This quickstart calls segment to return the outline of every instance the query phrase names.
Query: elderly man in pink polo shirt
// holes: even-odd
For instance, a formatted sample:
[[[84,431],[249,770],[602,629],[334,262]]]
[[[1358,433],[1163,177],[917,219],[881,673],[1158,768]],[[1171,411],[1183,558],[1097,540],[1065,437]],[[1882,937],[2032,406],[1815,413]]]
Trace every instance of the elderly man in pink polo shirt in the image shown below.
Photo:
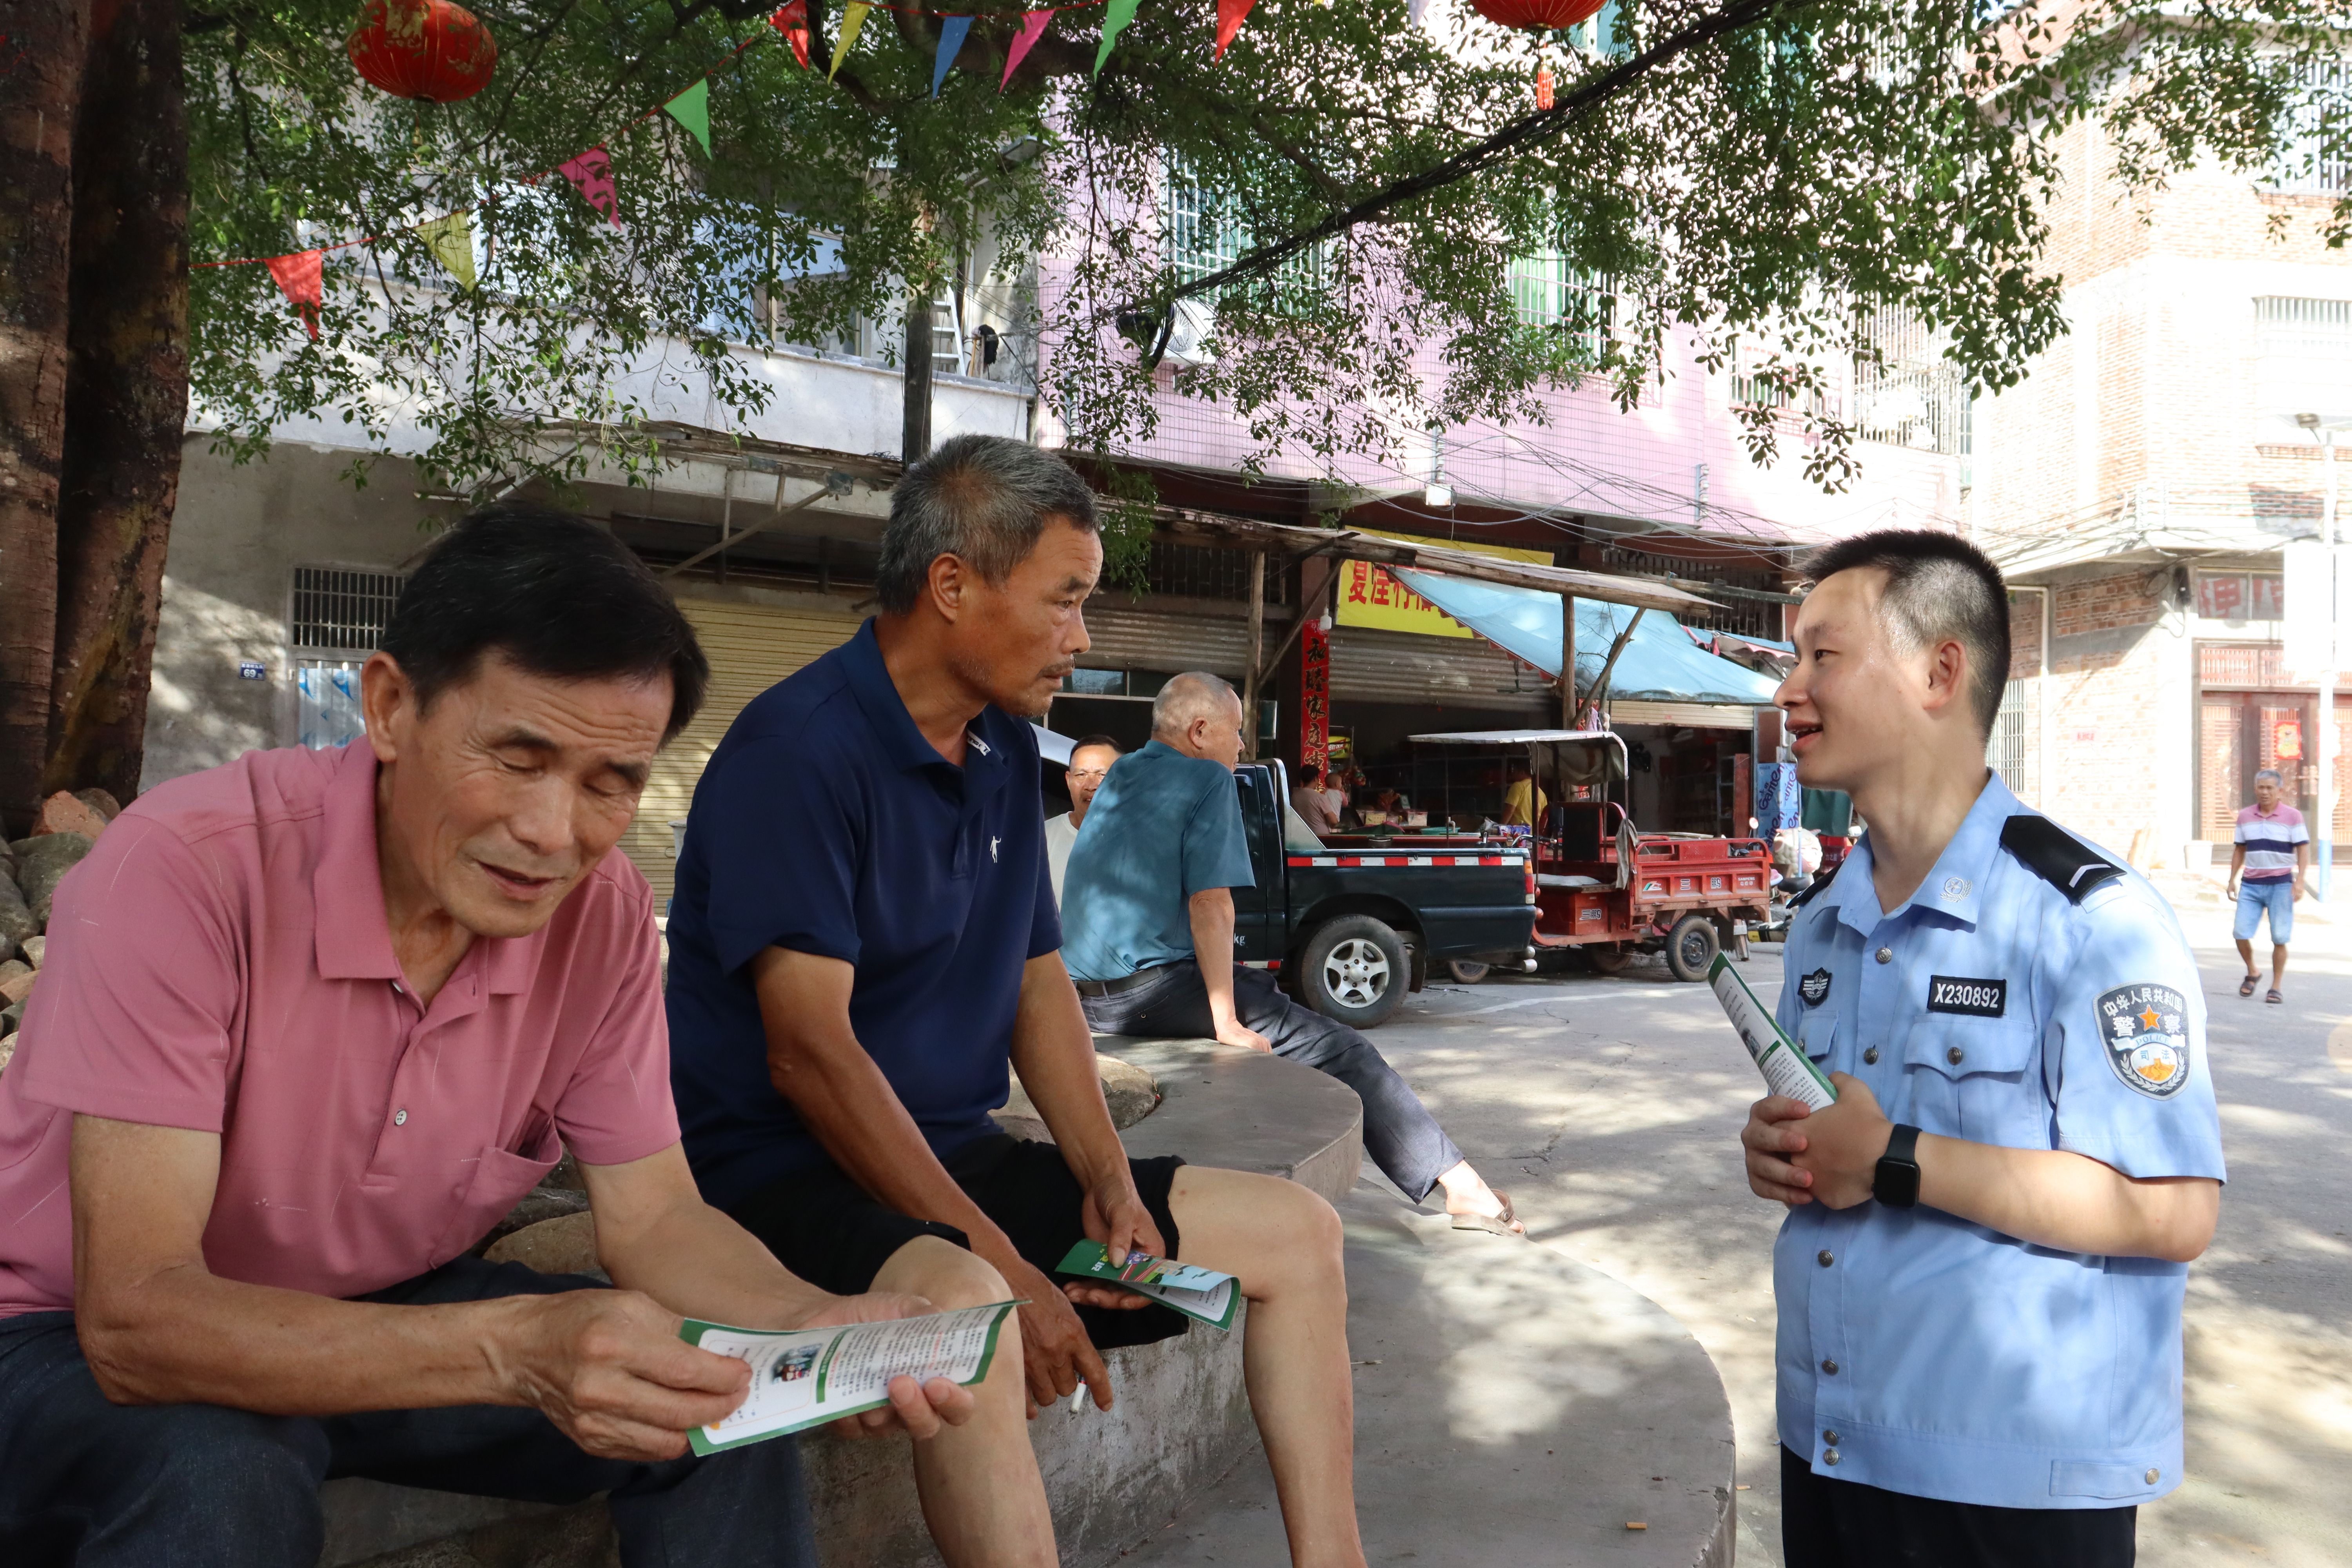
[[[709,672],[690,629],[653,577],[607,533],[576,518],[509,507],[463,522],[417,569],[362,681],[368,740],[336,752],[271,751],[158,787],[127,809],[58,891],[44,980],[0,1089],[0,1563],[313,1568],[322,1547],[318,1484],[345,1474],[548,1502],[608,1493],[625,1564],[803,1564],[814,1562],[789,1438],[696,1460],[685,1434],[731,1412],[748,1389],[746,1366],[679,1342],[680,1315],[770,1329],[901,1314],[927,1306],[914,1297],[833,1297],[790,1275],[761,1245],[700,1200],[679,1148],[648,887],[615,847],[658,750],[695,712]],[[580,1160],[612,1284],[487,1263],[467,1252],[570,1145]],[[929,1436],[971,1414],[971,1391],[903,1378],[865,1426]]]

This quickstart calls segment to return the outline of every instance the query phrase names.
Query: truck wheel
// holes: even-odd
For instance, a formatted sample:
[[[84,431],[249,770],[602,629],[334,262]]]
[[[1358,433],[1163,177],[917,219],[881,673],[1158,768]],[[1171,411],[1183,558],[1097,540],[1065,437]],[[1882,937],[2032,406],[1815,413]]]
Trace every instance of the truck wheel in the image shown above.
[[[1612,975],[1622,973],[1631,965],[1635,955],[1629,948],[1594,945],[1582,950],[1594,969],[1604,975]]]
[[[1445,960],[1450,977],[1456,983],[1466,985],[1475,985],[1486,980],[1490,973],[1490,965],[1485,963],[1467,959]]]
[[[1402,1004],[1409,985],[1408,960],[1403,942],[1394,929],[1371,916],[1343,916],[1319,928],[1305,946],[1297,976],[1304,1002],[1315,1011],[1360,1029],[1370,1029],[1389,1019]]]
[[[1721,952],[1720,936],[1713,921],[1705,914],[1695,912],[1686,915],[1673,927],[1664,947],[1669,969],[1677,979],[1687,982],[1703,982],[1714,959]]]

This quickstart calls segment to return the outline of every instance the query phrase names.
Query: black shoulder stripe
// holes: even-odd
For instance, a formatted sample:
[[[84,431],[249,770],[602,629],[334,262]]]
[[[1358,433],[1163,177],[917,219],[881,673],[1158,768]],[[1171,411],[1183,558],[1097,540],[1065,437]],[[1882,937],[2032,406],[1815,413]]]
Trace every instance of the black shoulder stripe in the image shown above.
[[[2000,843],[2022,864],[2062,891],[2077,905],[2095,889],[2126,874],[2123,868],[2102,858],[2045,816],[2023,813],[2006,819]]]
[[[1801,908],[1818,894],[1828,887],[1839,866],[1830,866],[1814,874],[1810,885],[1790,900],[1790,909]]]

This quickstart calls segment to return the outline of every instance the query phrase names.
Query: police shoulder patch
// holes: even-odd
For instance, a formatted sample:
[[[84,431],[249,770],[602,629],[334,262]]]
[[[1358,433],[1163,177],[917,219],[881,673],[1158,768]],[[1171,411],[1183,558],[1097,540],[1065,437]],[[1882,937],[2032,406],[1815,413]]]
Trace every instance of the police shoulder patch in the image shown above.
[[[1826,968],[1820,968],[1802,976],[1799,984],[1800,996],[1807,1006],[1818,1006],[1828,995],[1833,977]]]
[[[2150,982],[2116,987],[2099,994],[2095,1006],[2107,1058],[2119,1079],[2136,1091],[2157,1100],[2172,1098],[2187,1083],[2190,1071],[2190,1048],[2187,1032],[2186,1000],[2177,989]]]

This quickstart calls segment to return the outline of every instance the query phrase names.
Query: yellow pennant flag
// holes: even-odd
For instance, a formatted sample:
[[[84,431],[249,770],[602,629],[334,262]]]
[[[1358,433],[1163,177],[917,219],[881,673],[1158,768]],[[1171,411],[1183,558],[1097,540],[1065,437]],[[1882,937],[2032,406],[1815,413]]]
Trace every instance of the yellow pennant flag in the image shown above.
[[[863,0],[853,0],[845,7],[838,41],[833,55],[828,74],[829,80],[835,76],[847,53],[853,46],[871,6]]]
[[[477,277],[469,214],[462,209],[420,226],[417,231],[436,260],[466,288],[475,287]]]

